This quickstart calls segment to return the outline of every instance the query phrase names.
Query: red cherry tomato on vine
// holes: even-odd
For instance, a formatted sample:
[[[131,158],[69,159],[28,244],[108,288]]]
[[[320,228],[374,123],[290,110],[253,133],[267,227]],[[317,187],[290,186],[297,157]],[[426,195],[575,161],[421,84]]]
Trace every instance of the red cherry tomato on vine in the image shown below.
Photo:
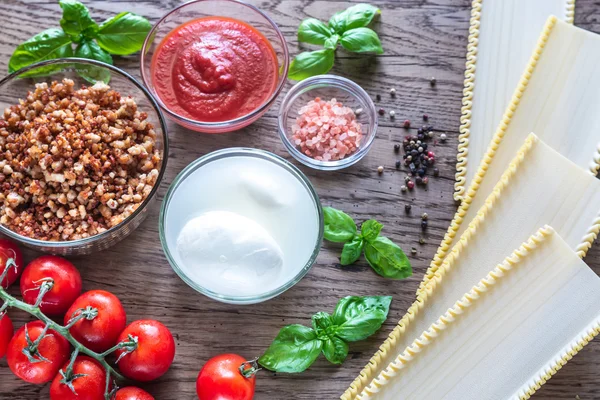
[[[22,270],[23,263],[21,251],[15,243],[6,239],[0,239],[0,275],[8,266],[10,269],[5,279],[3,279],[1,283],[2,287],[7,288],[16,281]]]
[[[12,322],[6,313],[0,315],[0,359],[3,358],[6,353],[9,343],[12,337],[14,332],[14,328]]]
[[[92,320],[84,317],[78,321],[69,329],[74,338],[90,349],[96,352],[101,353],[107,350],[116,344],[120,334],[125,329],[126,323],[126,313],[119,299],[114,295],[108,292],[101,290],[93,290],[85,293],[77,298],[65,314],[64,321],[65,327],[70,320],[82,313],[94,313],[89,308],[96,310],[97,314]]]
[[[153,396],[141,389],[136,387],[125,387],[118,390],[116,394],[115,400],[155,400]]]
[[[127,377],[131,379],[144,382],[153,380],[158,378],[167,372],[173,361],[175,353],[175,345],[174,340],[170,332],[164,325],[157,321],[153,320],[140,320],[132,323],[122,332],[118,339],[118,343],[126,342],[130,341],[130,337],[137,341],[137,345],[134,350],[125,348],[116,351],[116,355],[119,359],[118,366],[120,371]]]
[[[25,268],[21,277],[20,284],[21,293],[24,301],[29,304],[33,305],[36,301],[41,287],[50,283],[51,287],[48,292],[44,295],[43,300],[40,306],[41,311],[47,315],[54,316],[63,315],[80,294],[82,289],[82,282],[80,274],[74,265],[66,259],[57,256],[49,255],[44,255],[34,260]]]
[[[212,358],[204,365],[199,374],[196,383],[196,389],[199,400],[250,400],[254,397],[256,379],[254,373],[254,371],[247,369],[249,378],[244,376],[239,369],[243,364],[251,365],[251,362],[247,362],[245,358],[235,354],[223,354]]]
[[[55,377],[50,388],[50,400],[105,400],[106,371],[100,363],[92,358],[85,356],[78,356],[73,365],[71,374],[67,373],[68,361],[61,369],[66,376],[65,378],[59,372]],[[73,390],[61,381],[66,380],[70,381],[73,387]]]
[[[9,343],[7,354],[7,358],[8,366],[15,375],[27,382],[35,384],[41,384],[49,382],[55,377],[63,363],[68,359],[69,355],[70,344],[66,339],[56,332],[52,330],[48,330],[45,335],[38,344],[36,350],[33,345],[44,330],[45,324],[40,321],[34,321],[26,324],[18,330]],[[32,360],[22,352],[24,349],[29,351]]]

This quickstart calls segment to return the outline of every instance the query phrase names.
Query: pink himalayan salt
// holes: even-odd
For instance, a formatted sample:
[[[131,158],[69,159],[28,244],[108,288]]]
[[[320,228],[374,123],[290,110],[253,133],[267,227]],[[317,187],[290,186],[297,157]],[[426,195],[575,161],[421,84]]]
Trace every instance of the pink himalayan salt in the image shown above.
[[[300,150],[303,154],[320,161],[329,161],[340,160],[353,153],[359,148],[363,136],[361,124],[356,120],[356,116],[353,110],[344,106],[333,97],[329,102],[317,97],[300,109],[296,122],[292,127],[292,141]]]

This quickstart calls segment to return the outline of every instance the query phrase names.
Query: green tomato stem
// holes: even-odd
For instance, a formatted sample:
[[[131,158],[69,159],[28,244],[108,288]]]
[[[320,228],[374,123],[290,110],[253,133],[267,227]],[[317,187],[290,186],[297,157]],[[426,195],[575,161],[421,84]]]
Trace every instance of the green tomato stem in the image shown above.
[[[89,349],[79,342],[72,336],[67,328],[58,324],[41,312],[40,308],[31,305],[19,300],[12,296],[0,285],[0,299],[5,303],[1,308],[11,307],[24,311],[35,317],[46,324],[46,326],[62,336],[74,347],[77,352],[84,354],[98,361],[107,371],[107,375],[112,375],[118,380],[126,380],[123,376],[107,363],[104,356]],[[1,282],[6,275],[8,269],[7,267],[4,272],[0,277]]]

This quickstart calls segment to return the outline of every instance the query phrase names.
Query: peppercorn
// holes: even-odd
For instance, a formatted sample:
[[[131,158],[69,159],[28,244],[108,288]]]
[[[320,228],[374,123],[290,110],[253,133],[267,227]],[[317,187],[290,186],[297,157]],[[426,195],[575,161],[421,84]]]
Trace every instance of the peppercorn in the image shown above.
[[[430,125],[428,126],[427,127],[427,131],[433,131],[434,129],[435,128],[431,125]]]
[[[405,212],[408,213],[410,212],[412,207],[411,206],[410,204],[406,204],[405,207]]]
[[[427,230],[428,224],[427,220],[422,220],[421,223],[421,227],[424,231],[426,228]]]
[[[401,186],[401,191],[404,192],[406,192],[407,191],[407,187],[404,185]]]
[[[428,138],[433,138],[434,134],[433,131],[431,131],[427,133]]]
[[[409,162],[413,161],[412,160],[412,155],[405,155],[405,159]]]
[[[425,175],[426,172],[424,168],[420,168],[417,172],[419,176],[420,177],[426,176]]]
[[[425,242],[424,238],[420,238],[419,240],[419,244],[421,244],[421,245],[425,244]]]
[[[415,179],[416,184],[418,185],[422,184],[422,178],[419,176],[418,175]]]
[[[413,158],[413,159],[419,156],[419,152],[416,150],[412,150],[410,154]]]
[[[394,146],[394,150],[397,154],[398,153],[400,149],[400,145],[399,144],[395,144]]]
[[[391,88],[390,90],[390,94],[393,98],[394,97],[396,93],[396,89],[395,88]]]
[[[413,181],[408,181],[407,184],[408,189],[411,190],[413,189],[415,184],[414,183]]]
[[[381,95],[379,94],[376,95],[376,100],[379,101],[381,100]]]
[[[409,121],[408,119],[404,121],[403,126],[403,127],[408,129],[409,127],[410,129],[411,122],[410,124],[410,119]]]
[[[431,151],[430,150],[427,154],[427,155],[429,158],[433,158],[435,157],[435,153]]]
[[[431,77],[430,80],[430,84],[432,87],[436,85],[437,82],[435,77]]]
[[[401,164],[399,160],[395,162],[395,165],[396,169],[400,169]]]
[[[407,183],[411,180],[409,176],[405,176],[404,180],[405,182],[406,183]]]
[[[419,140],[423,141],[425,138],[424,134],[418,134],[417,137]]]
[[[395,111],[392,110],[389,112],[390,118],[394,119],[395,117]]]
[[[433,172],[434,174],[434,176],[439,176],[439,170],[438,168],[434,168]]]
[[[385,110],[382,108],[381,107],[378,111],[379,115],[383,115],[382,116],[385,114]]]
[[[443,142],[445,142],[447,138],[447,135],[445,133],[441,133],[443,134],[440,134],[440,140]]]
[[[363,109],[361,108],[359,108],[355,110],[355,115],[360,115],[363,111]]]
[[[429,178],[427,177],[423,177],[422,180],[423,185],[427,185],[429,181]]]
[[[428,215],[427,213],[423,213],[421,216],[422,220],[426,220],[428,219]]]
[[[417,249],[413,247],[412,249],[411,247],[411,253],[412,255],[416,255],[417,253]]]
[[[427,114],[423,114],[423,119],[424,121],[428,121],[428,117],[429,118]]]
[[[383,166],[379,166],[377,169],[377,172],[380,174],[382,174],[384,170],[384,167]]]

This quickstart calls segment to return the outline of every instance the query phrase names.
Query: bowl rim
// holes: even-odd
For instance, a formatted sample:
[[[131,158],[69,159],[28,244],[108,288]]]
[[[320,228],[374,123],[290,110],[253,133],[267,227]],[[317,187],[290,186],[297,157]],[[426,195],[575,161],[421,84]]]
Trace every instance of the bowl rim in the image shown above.
[[[284,64],[277,69],[283,67],[281,80],[269,98],[262,103],[259,107],[247,114],[231,120],[215,122],[204,122],[185,117],[173,111],[165,105],[157,92],[154,96],[161,107],[167,114],[179,123],[190,125],[211,130],[227,129],[233,126],[241,125],[249,122],[251,123],[256,116],[266,111],[278,97],[286,83],[289,69],[289,51],[287,42],[279,27],[272,18],[262,11],[257,7],[242,0],[191,0],[180,5],[174,8],[161,17],[154,25],[146,37],[141,50],[140,63],[140,67],[142,80],[145,86],[150,88],[152,81],[152,77],[146,75],[145,71],[147,48],[148,50],[150,40],[154,35],[159,26],[171,15],[179,10],[194,4],[206,2],[210,1],[215,2],[220,1],[228,3],[235,3],[247,7],[265,18],[275,30],[277,36],[282,43]],[[151,59],[148,64],[151,68]]]
[[[24,67],[6,76],[0,80],[0,88],[5,84],[15,79],[20,75],[33,69],[49,65],[60,64],[88,64],[106,68],[126,78],[138,88],[142,91],[153,107],[157,114],[162,132],[163,146],[161,167],[158,173],[156,182],[149,194],[135,211],[118,224],[98,234],[85,238],[67,241],[47,241],[36,239],[21,235],[0,224],[0,233],[5,235],[17,241],[39,248],[43,247],[49,251],[53,249],[60,249],[72,247],[81,247],[92,244],[104,238],[109,237],[126,223],[133,219],[145,210],[149,202],[154,198],[158,191],[167,167],[168,156],[169,152],[168,134],[166,121],[161,109],[155,99],[147,89],[130,74],[119,68],[103,62],[95,60],[73,57],[67,58],[60,58],[42,61]]]
[[[355,82],[344,77],[332,74],[325,74],[307,78],[295,84],[286,94],[281,103],[277,119],[280,138],[288,152],[298,161],[305,165],[317,170],[332,171],[346,168],[355,164],[363,158],[368,152],[376,136],[378,125],[378,119],[374,103],[366,91],[359,85]],[[366,104],[367,108],[364,112],[368,113],[372,121],[372,127],[366,135],[366,140],[360,148],[356,152],[341,160],[329,161],[319,161],[307,156],[299,151],[291,142],[286,135],[286,129],[284,115],[288,116],[289,112],[285,111],[297,98],[304,90],[308,91],[310,86],[322,84],[322,87],[335,87],[347,91],[352,95]]]
[[[169,263],[178,276],[190,287],[200,293],[212,299],[225,303],[243,305],[253,304],[263,302],[273,298],[283,293],[298,283],[312,269],[322,246],[324,235],[324,217],[322,205],[314,187],[306,175],[293,164],[281,157],[268,151],[260,149],[243,147],[232,147],[217,150],[200,157],[189,164],[177,175],[171,184],[162,202],[159,217],[159,236],[164,253]],[[165,232],[167,213],[171,198],[182,182],[198,169],[213,161],[236,156],[252,157],[262,159],[278,165],[291,173],[302,183],[315,203],[319,225],[317,239],[311,255],[304,265],[292,279],[274,289],[259,295],[239,296],[223,295],[210,290],[190,279],[174,259],[168,245]]]

